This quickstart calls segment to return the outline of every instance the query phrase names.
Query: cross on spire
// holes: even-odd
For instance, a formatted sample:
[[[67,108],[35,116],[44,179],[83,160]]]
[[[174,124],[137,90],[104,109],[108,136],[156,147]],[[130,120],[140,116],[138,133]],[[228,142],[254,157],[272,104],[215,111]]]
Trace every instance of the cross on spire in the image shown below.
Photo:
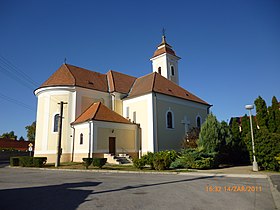
[[[165,34],[166,30],[163,26],[162,32],[162,36],[165,37]]]
[[[166,34],[166,30],[163,26],[162,33],[162,43],[166,44],[164,43],[166,43],[166,39],[165,34]]]

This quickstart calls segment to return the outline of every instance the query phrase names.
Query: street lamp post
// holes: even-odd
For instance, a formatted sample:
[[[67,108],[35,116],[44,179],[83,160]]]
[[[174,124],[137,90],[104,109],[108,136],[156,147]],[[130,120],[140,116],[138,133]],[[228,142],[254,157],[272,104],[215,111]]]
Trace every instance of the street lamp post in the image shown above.
[[[255,155],[254,139],[253,131],[252,120],[251,110],[254,109],[254,105],[246,105],[245,107],[248,111],[249,109],[250,122],[251,134],[252,142],[253,158],[253,171],[258,171],[258,166]]]

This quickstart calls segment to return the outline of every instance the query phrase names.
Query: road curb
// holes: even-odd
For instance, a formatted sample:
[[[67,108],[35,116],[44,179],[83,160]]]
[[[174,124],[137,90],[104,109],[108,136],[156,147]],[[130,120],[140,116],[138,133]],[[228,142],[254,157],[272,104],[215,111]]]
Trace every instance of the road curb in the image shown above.
[[[38,168],[31,168],[25,167],[25,169],[38,170],[60,171],[71,172],[76,172],[95,173],[116,173],[139,174],[145,174],[164,175],[172,175],[191,176],[201,176],[216,177],[220,177],[243,178],[267,178],[270,176],[263,174],[236,174],[216,173],[211,173],[191,172],[162,172],[158,171],[160,172],[135,171],[131,171],[111,170],[100,170],[96,169],[90,170],[70,169],[62,169]],[[22,168],[20,167],[12,167],[8,166],[8,167],[13,168]]]
[[[280,193],[277,189],[277,185],[273,185],[272,181],[270,177],[271,176],[268,176],[268,180],[270,187],[273,198],[276,208],[276,209],[280,210]]]

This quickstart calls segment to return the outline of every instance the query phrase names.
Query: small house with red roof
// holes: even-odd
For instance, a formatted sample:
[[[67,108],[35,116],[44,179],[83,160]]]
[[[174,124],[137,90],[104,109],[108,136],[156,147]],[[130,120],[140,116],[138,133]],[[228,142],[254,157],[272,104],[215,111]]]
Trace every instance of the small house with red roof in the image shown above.
[[[209,112],[210,104],[190,92],[179,86],[179,79],[178,62],[180,58],[166,41],[165,35],[151,59],[153,72],[138,78],[111,70],[104,74],[68,64],[64,64],[34,92],[38,99],[35,156],[48,156],[48,162],[55,162],[57,150],[58,130],[60,107],[58,103],[64,102],[61,131],[61,144],[62,152],[61,161],[80,161],[85,157],[101,157],[111,155],[127,154],[134,157],[138,157],[149,152],[155,152],[165,150],[180,150],[182,140],[187,131],[193,127],[200,127],[205,120]]]

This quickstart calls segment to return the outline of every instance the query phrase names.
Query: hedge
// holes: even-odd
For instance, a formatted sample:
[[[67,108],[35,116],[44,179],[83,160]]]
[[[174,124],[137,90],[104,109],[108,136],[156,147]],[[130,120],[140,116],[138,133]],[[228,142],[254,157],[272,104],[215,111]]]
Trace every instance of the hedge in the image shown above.
[[[92,161],[93,166],[95,166],[101,168],[106,164],[107,160],[107,158],[93,158],[93,163]]]
[[[88,168],[91,164],[96,167],[102,168],[106,163],[107,162],[107,158],[82,158],[83,162],[83,164],[87,170]]]
[[[22,156],[18,157],[11,157],[10,160],[10,166],[14,166],[31,167],[41,167],[46,164],[47,160],[47,157],[35,157],[25,156]]]
[[[19,157],[10,157],[10,166],[19,166]]]
[[[47,161],[47,157],[33,157],[33,163],[34,167],[43,167],[43,165],[45,165]]]
[[[21,156],[23,157],[19,157],[19,165],[23,167],[30,167],[34,166],[33,163],[33,157],[27,156]]]
[[[84,165],[87,170],[88,168],[91,164],[93,160],[93,158],[82,158],[83,162],[83,166]]]

